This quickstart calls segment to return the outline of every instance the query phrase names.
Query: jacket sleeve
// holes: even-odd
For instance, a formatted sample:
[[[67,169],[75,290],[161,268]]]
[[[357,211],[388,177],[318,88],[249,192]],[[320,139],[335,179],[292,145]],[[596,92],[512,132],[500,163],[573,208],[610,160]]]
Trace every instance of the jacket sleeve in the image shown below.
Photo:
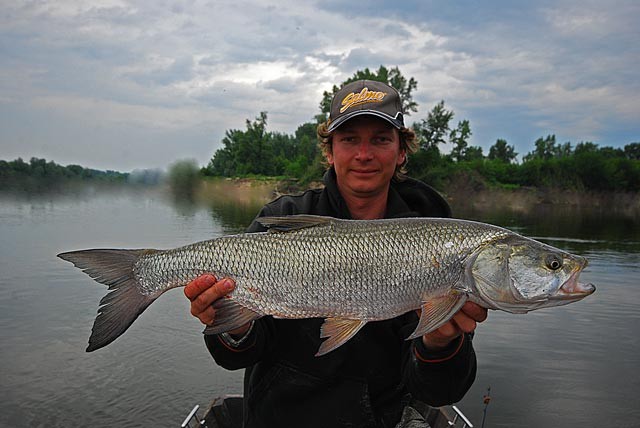
[[[421,338],[414,339],[408,347],[404,360],[403,382],[414,398],[436,407],[450,404],[460,401],[472,385],[476,375],[477,365],[475,353],[472,343],[473,334],[464,334],[458,339],[453,341],[448,347],[435,353],[427,350],[424,346]]]
[[[264,317],[254,321],[254,325],[251,330],[248,337],[237,347],[231,346],[224,341],[220,335],[205,335],[205,341],[207,348],[218,365],[228,370],[235,370],[245,368],[255,364],[262,359],[265,354],[269,352],[274,341],[275,330],[273,326],[273,320],[269,317]]]

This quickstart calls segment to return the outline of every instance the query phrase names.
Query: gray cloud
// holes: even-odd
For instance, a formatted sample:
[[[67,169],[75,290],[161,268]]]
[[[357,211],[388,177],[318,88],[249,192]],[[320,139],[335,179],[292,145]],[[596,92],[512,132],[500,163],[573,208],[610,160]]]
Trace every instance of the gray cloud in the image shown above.
[[[351,76],[357,69],[398,66],[405,75],[415,77],[419,83],[415,98],[421,107],[410,119],[419,121],[440,98],[456,111],[456,120],[469,119],[473,130],[472,143],[487,148],[498,138],[506,138],[521,154],[531,150],[535,138],[555,132],[559,141],[591,140],[602,145],[622,145],[638,140],[640,82],[637,78],[640,6],[632,0],[611,3],[543,0],[528,3],[463,1],[445,5],[434,1],[393,2],[378,0],[363,5],[332,0],[313,4],[289,0],[268,6],[254,0],[163,4],[150,1],[98,0],[76,3],[68,1],[0,5],[0,158],[43,156],[62,163],[76,163],[107,169],[166,166],[179,157],[198,158],[204,165],[228,128],[243,128],[245,120],[267,110],[270,129],[288,133],[317,114],[321,93]]]
[[[150,70],[144,70],[128,73],[124,73],[122,77],[130,78],[134,81],[143,86],[153,86],[157,85],[164,86],[179,82],[188,81],[192,79],[194,75],[194,61],[192,57],[182,57],[171,60],[172,62],[163,67],[163,66]]]

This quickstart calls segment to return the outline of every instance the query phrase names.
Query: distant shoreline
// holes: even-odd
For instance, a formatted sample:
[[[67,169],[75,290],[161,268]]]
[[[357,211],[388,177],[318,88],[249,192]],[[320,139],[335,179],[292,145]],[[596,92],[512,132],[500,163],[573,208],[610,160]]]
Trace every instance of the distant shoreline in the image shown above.
[[[555,189],[522,188],[514,189],[486,188],[477,189],[470,187],[454,185],[440,193],[450,202],[455,216],[473,212],[506,211],[514,213],[528,214],[541,208],[552,208],[556,210],[613,214],[634,219],[640,219],[640,192],[589,192],[573,190]],[[321,182],[313,182],[306,186],[299,186],[295,180],[285,180],[265,178],[258,179],[246,178],[209,178],[203,181],[203,188],[199,193],[201,198],[220,194],[220,189],[228,197],[244,202],[250,201],[255,204],[265,204],[283,194],[297,194],[309,188],[323,187]]]
[[[640,192],[604,192],[571,190],[554,188],[519,188],[509,189],[480,185],[476,182],[457,180],[443,190],[438,190],[447,200],[451,206],[455,217],[466,218],[482,217],[485,213],[502,213],[521,216],[552,215],[557,214],[587,216],[606,216],[626,219],[635,224],[640,224]],[[156,184],[100,182],[78,180],[50,187],[18,188],[0,189],[0,196],[35,197],[50,195],[66,196],[105,191],[117,191],[122,188],[140,189],[167,186],[165,191],[172,193],[177,198],[187,197],[207,205],[214,201],[242,205],[256,212],[265,204],[282,195],[300,193],[310,188],[322,188],[322,182],[316,181],[303,185],[296,180],[273,177],[238,178],[206,177],[195,181],[186,189],[182,187],[173,190],[169,183],[162,185]]]

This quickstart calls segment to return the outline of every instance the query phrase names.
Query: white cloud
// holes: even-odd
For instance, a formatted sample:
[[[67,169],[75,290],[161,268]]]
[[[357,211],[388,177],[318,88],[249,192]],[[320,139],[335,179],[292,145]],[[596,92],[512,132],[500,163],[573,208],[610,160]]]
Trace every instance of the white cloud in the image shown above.
[[[476,144],[491,145],[497,135],[525,139],[540,132],[561,134],[576,140],[591,138],[627,144],[630,132],[638,132],[640,84],[635,76],[640,56],[637,45],[639,8],[633,1],[616,2],[615,7],[597,2],[531,2],[524,6],[485,4],[478,10],[482,19],[467,21],[456,7],[417,2],[404,4],[380,2],[368,9],[345,4],[289,1],[271,4],[247,0],[163,4],[150,1],[77,1],[63,0],[0,5],[0,36],[3,42],[0,60],[0,108],[18,120],[0,119],[0,148],[13,147],[18,136],[26,153],[32,140],[35,152],[45,138],[73,153],[73,138],[79,146],[88,139],[111,140],[126,147],[129,165],[136,162],[166,166],[174,152],[174,137],[163,138],[161,132],[193,139],[182,145],[207,154],[227,129],[243,127],[245,119],[253,119],[261,110],[269,113],[269,129],[288,133],[317,114],[322,92],[350,77],[357,69],[398,66],[405,76],[417,78],[420,109],[411,119],[418,120],[441,98],[456,111],[456,120],[470,118]],[[54,114],[59,123],[48,123],[46,136],[26,124]],[[169,145],[149,154],[141,140]],[[117,169],[119,156],[114,156],[106,167]],[[109,157],[101,152],[100,159],[86,159],[92,165]],[[629,131],[623,135],[610,124],[615,123]],[[64,163],[64,149],[56,153]]]
[[[72,96],[47,96],[33,99],[31,105],[35,108],[53,112],[60,116],[66,116],[66,120],[73,120],[83,116],[84,120],[105,126],[115,126],[119,125],[153,127],[160,129],[182,129],[197,125],[207,116],[207,112],[201,109],[184,107],[172,108],[157,106],[137,105],[106,100]]]

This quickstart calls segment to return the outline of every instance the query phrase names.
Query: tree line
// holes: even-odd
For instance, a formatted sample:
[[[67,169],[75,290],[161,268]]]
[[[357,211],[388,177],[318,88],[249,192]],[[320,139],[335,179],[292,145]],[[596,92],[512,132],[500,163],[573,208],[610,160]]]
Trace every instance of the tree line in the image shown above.
[[[227,130],[222,141],[222,148],[217,150],[207,166],[202,171],[204,175],[230,177],[255,175],[268,176],[284,176],[299,179],[313,179],[322,174],[321,162],[319,157],[320,153],[317,143],[316,131],[317,123],[310,122],[300,125],[293,135],[267,131],[267,113],[262,111],[254,121],[246,120],[246,130]]]
[[[83,167],[79,165],[71,165],[63,166],[51,161],[39,158],[32,157],[28,163],[21,158],[11,161],[0,160],[0,190],[10,190],[33,191],[48,190],[60,185],[72,182],[89,181],[104,183],[126,183],[130,174],[110,170],[102,171]]]
[[[410,157],[408,168],[411,176],[425,181],[440,189],[445,189],[452,181],[462,178],[481,186],[514,188],[519,187],[547,187],[601,191],[640,191],[640,142],[629,143],[622,148],[600,147],[592,142],[558,143],[554,134],[541,137],[533,143],[533,150],[522,156],[522,161],[518,163],[516,149],[504,139],[497,139],[485,156],[481,147],[468,145],[472,132],[469,120],[462,120],[453,125],[455,113],[447,108],[444,101],[440,101],[429,112],[427,117],[414,123],[413,128],[419,140],[419,151]],[[303,182],[320,179],[324,169],[316,138],[316,125],[326,120],[332,97],[340,87],[334,86],[331,92],[325,91],[319,106],[320,110],[314,121],[300,125],[293,135],[267,131],[267,112],[261,112],[254,121],[246,120],[246,130],[227,130],[221,148],[216,151],[206,167],[201,171],[203,175],[229,177],[258,175],[291,177]],[[343,84],[360,79],[384,81],[399,91],[403,99],[406,115],[417,111],[417,105],[411,96],[417,85],[415,78],[406,79],[397,68],[388,69],[381,65],[377,71],[363,70],[357,72]],[[450,153],[442,153],[443,147],[451,147]]]
[[[533,144],[533,150],[523,155],[520,161],[513,145],[502,139],[497,139],[485,155],[481,147],[468,145],[472,130],[468,120],[461,120],[454,124],[455,113],[440,100],[428,113],[426,117],[415,122],[412,126],[418,138],[419,150],[409,158],[408,170],[410,175],[443,190],[453,183],[463,181],[479,187],[548,187],[580,190],[636,192],[640,190],[640,142],[632,142],[621,148],[601,147],[592,142],[558,143],[554,134],[538,138]],[[311,181],[320,180],[324,171],[323,158],[318,147],[316,132],[317,125],[327,119],[331,100],[340,87],[334,86],[331,91],[325,91],[319,105],[320,112],[312,121],[301,124],[292,135],[267,130],[268,113],[262,112],[253,120],[246,119],[245,130],[232,129],[225,132],[221,148],[216,151],[206,166],[197,171],[197,166],[189,162],[178,162],[171,167],[168,176],[170,182],[179,184],[179,188],[185,187],[184,183],[192,183],[196,174],[204,176],[239,177],[262,176],[293,178],[303,185]],[[101,171],[76,165],[61,166],[54,162],[33,157],[28,163],[19,158],[13,161],[0,161],[0,189],[46,190],[68,182],[87,181],[106,183],[133,183],[156,184],[166,177],[157,170],[134,171],[130,174],[113,171]],[[382,81],[397,89],[402,97],[406,116],[418,111],[411,93],[418,87],[415,78],[405,78],[397,67],[389,69],[381,65],[377,71],[367,69],[358,71],[344,83],[362,79]],[[450,148],[450,153],[444,153],[445,148]]]

